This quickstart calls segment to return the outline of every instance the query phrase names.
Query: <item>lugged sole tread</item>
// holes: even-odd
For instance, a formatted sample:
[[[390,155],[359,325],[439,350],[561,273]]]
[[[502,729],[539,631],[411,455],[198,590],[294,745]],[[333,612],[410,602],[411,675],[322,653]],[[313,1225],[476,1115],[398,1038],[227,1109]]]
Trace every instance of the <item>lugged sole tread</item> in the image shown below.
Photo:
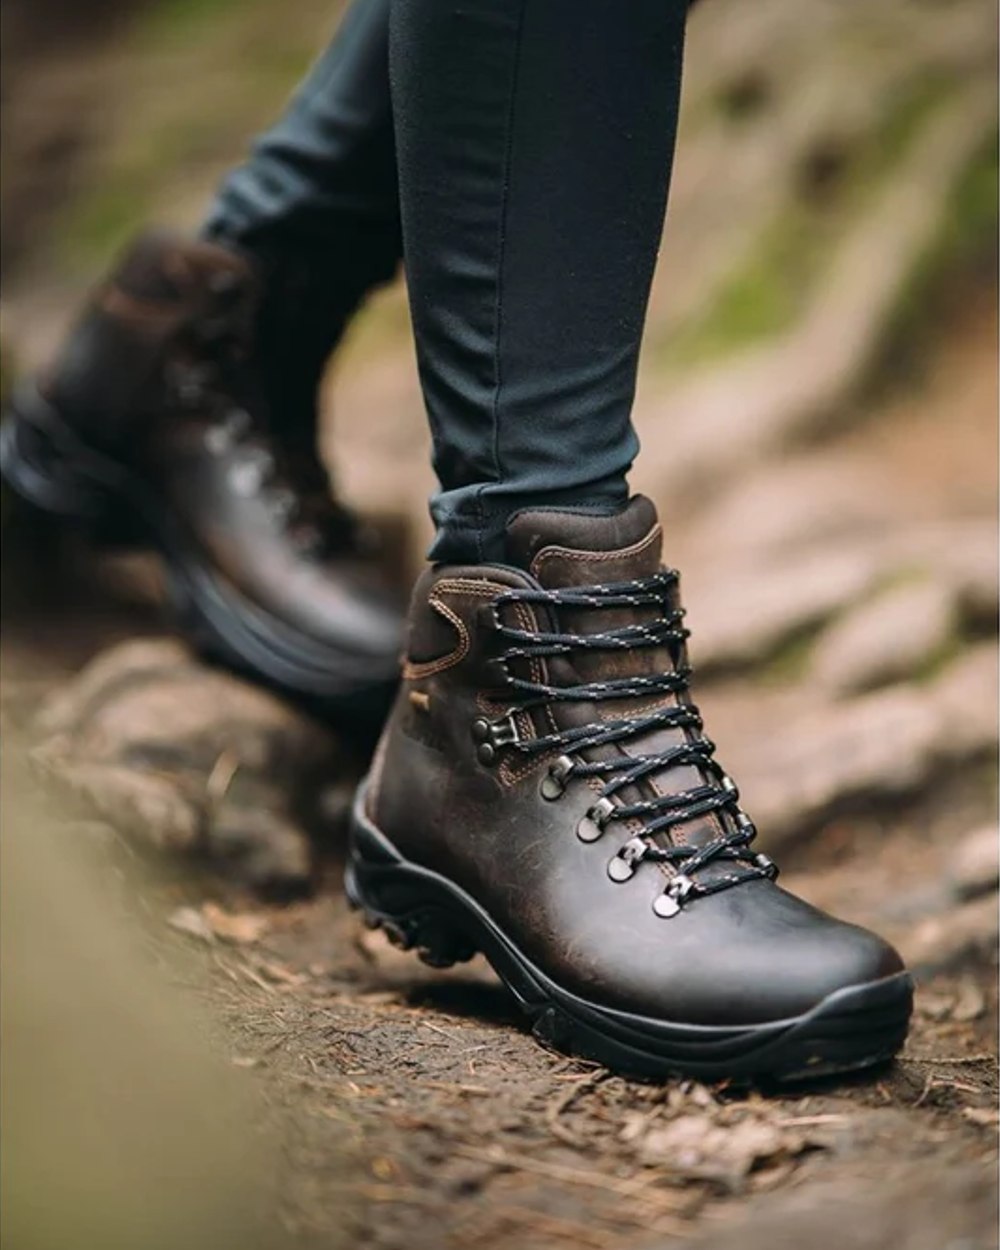
[[[682,1035],[693,1031],[710,1039],[713,1030],[676,1025],[680,1038],[656,1051],[652,1037],[644,1037],[611,1019],[615,1014],[594,1004],[577,1004],[586,1008],[589,1019],[555,1001],[541,974],[518,952],[524,976],[513,976],[509,962],[498,957],[487,941],[476,942],[469,934],[482,919],[463,907],[459,888],[452,886],[453,904],[446,909],[439,900],[390,913],[358,881],[367,864],[353,844],[345,883],[350,902],[363,912],[366,924],[380,926],[405,949],[413,949],[430,966],[447,968],[481,950],[530,1020],[533,1035],[544,1045],[575,1056],[600,1062],[611,1069],[648,1080],[677,1075],[707,1080],[730,1079],[791,1084],[870,1068],[889,1061],[905,1041],[912,1004],[912,985],[905,974],[835,992],[804,1016],[767,1025],[717,1030],[719,1040],[701,1045]],[[407,866],[402,859],[368,868],[406,872]],[[412,869],[418,884],[424,870]]]

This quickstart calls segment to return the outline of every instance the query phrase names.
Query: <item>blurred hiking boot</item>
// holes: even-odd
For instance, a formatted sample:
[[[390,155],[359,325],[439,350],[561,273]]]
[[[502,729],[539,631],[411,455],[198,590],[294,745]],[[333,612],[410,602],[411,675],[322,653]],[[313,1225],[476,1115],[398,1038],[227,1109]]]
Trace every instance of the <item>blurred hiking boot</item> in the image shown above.
[[[151,233],[138,240],[94,295],[51,369],[16,392],[0,433],[0,468],[10,484],[33,504],[54,513],[136,531],[164,556],[182,629],[201,650],[278,687],[370,721],[384,716],[397,680],[402,612],[369,553],[355,519],[331,498],[327,476],[314,449],[315,421],[308,441],[302,437],[302,414],[290,414],[286,436],[284,414],[268,401],[255,359],[254,338],[263,285],[249,262],[233,249]]]
[[[354,811],[347,888],[352,901],[395,940],[441,966],[482,951],[525,1009],[540,1040],[620,1070],[657,1077],[673,1071],[707,1079],[767,1076],[790,1079],[868,1066],[895,1054],[906,1036],[913,989],[896,951],[864,929],[835,920],[775,885],[776,867],[752,848],[755,827],[740,808],[738,789],[717,762],[688,691],[690,676],[676,574],[661,567],[661,532],[651,502],[638,496],[618,515],[602,516],[558,510],[522,512],[509,524],[505,566],[431,567],[414,590],[401,690]]]

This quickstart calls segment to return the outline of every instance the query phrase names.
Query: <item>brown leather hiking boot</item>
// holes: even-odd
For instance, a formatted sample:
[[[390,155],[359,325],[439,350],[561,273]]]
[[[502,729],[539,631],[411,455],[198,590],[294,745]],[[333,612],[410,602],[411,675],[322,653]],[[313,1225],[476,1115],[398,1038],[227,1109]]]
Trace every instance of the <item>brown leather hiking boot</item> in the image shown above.
[[[93,298],[50,371],[18,392],[0,433],[0,468],[18,493],[44,509],[73,517],[122,519],[164,556],[183,628],[201,648],[279,687],[362,717],[384,716],[398,679],[402,612],[362,547],[353,517],[331,500],[326,474],[302,433],[302,415],[274,411],[255,365],[253,339],[262,286],[248,261],[227,247],[150,234],[138,240]]]
[[[433,964],[448,964],[482,950],[521,1004],[543,1041],[625,1071],[651,1075],[678,1072],[705,1078],[768,1076],[790,1078],[867,1066],[894,1054],[906,1036],[912,986],[894,949],[864,929],[837,921],[777,887],[775,866],[752,848],[755,828],[740,807],[738,789],[718,764],[687,690],[690,676],[675,572],[661,568],[661,535],[652,504],[639,496],[616,517],[540,510],[517,515],[508,529],[509,566],[432,567],[414,590],[402,687],[354,812],[347,892],[368,917]]]

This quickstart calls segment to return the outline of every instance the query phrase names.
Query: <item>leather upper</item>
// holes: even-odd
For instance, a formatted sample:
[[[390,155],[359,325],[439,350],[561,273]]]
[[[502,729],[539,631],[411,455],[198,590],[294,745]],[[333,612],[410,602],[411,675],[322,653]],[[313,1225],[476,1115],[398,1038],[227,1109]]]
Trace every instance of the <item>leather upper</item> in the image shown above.
[[[497,718],[518,701],[498,684],[496,661],[504,646],[494,626],[495,598],[511,587],[585,585],[644,576],[660,564],[660,533],[649,501],[635,499],[626,513],[610,519],[539,511],[514,520],[510,555],[524,566],[441,567],[428,570],[415,589],[410,614],[404,681],[372,768],[368,815],[405,857],[450,879],[474,897],[530,959],[564,988],[596,1002],[642,1015],[703,1025],[760,1023],[800,1014],[837,988],[875,980],[901,970],[893,949],[865,930],[832,919],[768,880],[758,879],[691,901],[669,920],[654,913],[653,905],[674,870],[659,863],[642,863],[632,878],[619,884],[608,877],[607,863],[635,829],[613,821],[598,840],[584,843],[574,832],[601,787],[600,779],[571,777],[561,798],[545,799],[539,787],[557,751],[534,758],[504,747],[490,766],[480,760],[472,727],[477,718]],[[522,735],[539,734],[565,724],[611,714],[614,709],[557,704],[517,719]],[[619,672],[631,665],[674,662],[656,649],[614,655],[591,651],[573,657],[574,675]],[[659,792],[686,788],[700,777],[689,765],[653,778]],[[696,844],[714,833],[714,816],[672,832],[675,839]],[[566,684],[565,660],[535,661],[536,678]],[[608,621],[584,620],[564,611],[557,624],[562,630],[606,628]],[[501,609],[529,629],[542,609],[518,604]],[[646,740],[628,750],[652,750]]]
[[[304,452],[300,428],[290,422],[288,447],[283,440],[281,414],[268,409],[253,366],[254,325],[262,289],[247,259],[220,245],[152,233],[139,239],[89,303],[42,388],[66,420],[92,445],[133,468],[174,517],[193,552],[249,601],[322,644],[348,648],[392,675],[401,647],[401,606],[378,572],[359,550],[354,522],[330,497],[326,475],[314,451]]]

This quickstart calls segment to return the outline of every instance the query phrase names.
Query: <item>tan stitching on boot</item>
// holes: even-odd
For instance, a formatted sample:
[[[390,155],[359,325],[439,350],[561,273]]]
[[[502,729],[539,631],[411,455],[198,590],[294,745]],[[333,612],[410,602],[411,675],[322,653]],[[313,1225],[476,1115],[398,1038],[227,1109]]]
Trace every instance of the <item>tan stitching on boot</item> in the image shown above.
[[[461,662],[470,650],[470,638],[464,623],[456,613],[438,599],[431,597],[428,602],[430,607],[448,620],[457,629],[459,636],[458,646],[450,653],[434,661],[422,662],[405,661],[403,668],[404,679],[411,680],[425,678],[435,675]]]
[[[556,754],[554,750],[533,757],[529,756],[525,762],[519,766],[512,765],[508,760],[504,760],[498,770],[498,776],[504,785],[510,786],[539,771],[542,766],[546,766]],[[537,629],[538,623],[534,612],[526,605],[518,603],[514,605],[514,613],[518,626],[525,631]],[[535,656],[529,662],[529,670],[532,680],[540,683],[544,676],[542,661]],[[545,710],[551,728],[556,730],[551,710],[547,706]],[[522,728],[524,720],[530,720],[528,713],[519,713],[519,724]]]
[[[407,658],[403,665],[403,677],[407,680],[415,680],[436,675],[460,663],[467,655],[471,645],[468,630],[458,614],[437,596],[443,594],[454,593],[471,595],[482,598],[492,598],[507,588],[489,583],[462,579],[442,580],[435,584],[427,603],[455,627],[459,635],[459,645],[450,653],[433,661],[416,662]]]
[[[609,552],[588,552],[559,547],[547,547],[537,554],[531,565],[531,574],[540,578],[540,571],[545,562],[551,559],[561,559],[579,562],[603,562],[625,558],[636,555],[644,551],[662,537],[662,527],[657,523],[643,539],[628,547]]]

